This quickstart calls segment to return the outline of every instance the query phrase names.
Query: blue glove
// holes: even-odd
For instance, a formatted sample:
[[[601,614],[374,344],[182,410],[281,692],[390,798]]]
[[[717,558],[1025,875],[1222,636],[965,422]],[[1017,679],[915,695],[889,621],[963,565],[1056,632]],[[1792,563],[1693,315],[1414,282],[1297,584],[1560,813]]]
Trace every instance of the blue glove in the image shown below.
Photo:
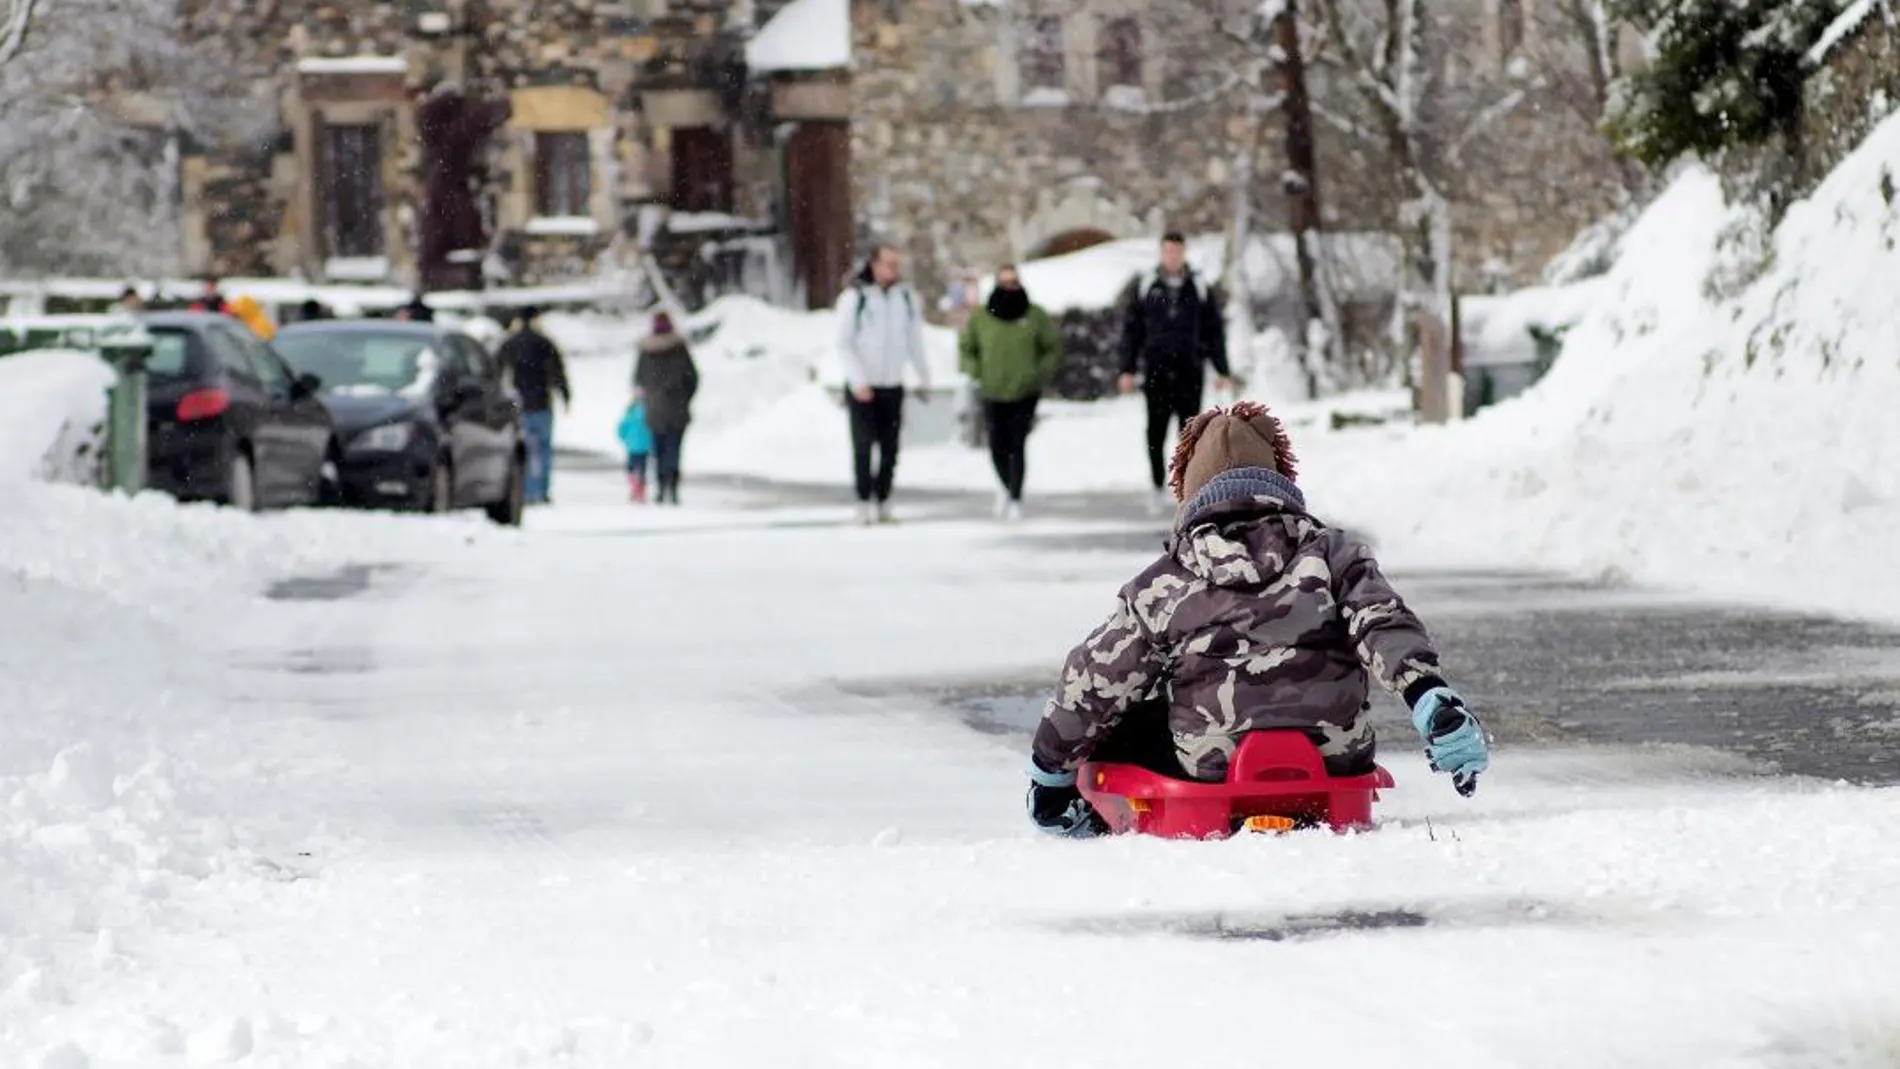
[[[1454,786],[1460,795],[1469,796],[1475,791],[1478,774],[1488,768],[1488,744],[1481,723],[1466,707],[1462,699],[1449,688],[1440,686],[1421,695],[1412,710],[1412,722],[1425,743],[1431,769],[1452,774]]]
[[[1074,771],[1052,772],[1044,770],[1032,759],[1027,767],[1031,784],[1025,801],[1029,814],[1040,830],[1050,834],[1074,838],[1087,838],[1105,834],[1110,830],[1106,823],[1082,797],[1075,785]]]

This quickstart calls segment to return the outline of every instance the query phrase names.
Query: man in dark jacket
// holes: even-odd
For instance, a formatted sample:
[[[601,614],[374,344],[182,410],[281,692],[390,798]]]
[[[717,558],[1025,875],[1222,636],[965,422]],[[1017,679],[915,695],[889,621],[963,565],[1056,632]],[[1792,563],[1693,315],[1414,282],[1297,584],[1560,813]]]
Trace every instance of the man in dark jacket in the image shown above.
[[[540,309],[531,306],[522,310],[520,328],[505,340],[499,351],[501,364],[510,374],[522,407],[524,432],[527,439],[529,459],[524,498],[529,505],[549,503],[553,454],[553,395],[559,393],[564,408],[571,408],[571,396],[562,354],[552,341],[535,327]]]
[[[1138,371],[1147,403],[1147,442],[1151,479],[1156,501],[1167,503],[1164,487],[1167,463],[1166,443],[1170,420],[1183,427],[1202,410],[1205,379],[1203,362],[1213,364],[1219,389],[1226,387],[1230,373],[1226,352],[1223,315],[1217,295],[1187,264],[1184,236],[1171,232],[1162,239],[1160,268],[1133,283],[1127,302],[1122,349],[1120,390],[1128,394],[1136,388]]]
[[[651,335],[640,342],[634,375],[636,394],[644,402],[647,426],[652,435],[657,484],[656,503],[679,504],[680,458],[683,436],[691,420],[690,403],[699,386],[698,371],[685,340],[677,333],[668,314],[660,313],[654,316]]]

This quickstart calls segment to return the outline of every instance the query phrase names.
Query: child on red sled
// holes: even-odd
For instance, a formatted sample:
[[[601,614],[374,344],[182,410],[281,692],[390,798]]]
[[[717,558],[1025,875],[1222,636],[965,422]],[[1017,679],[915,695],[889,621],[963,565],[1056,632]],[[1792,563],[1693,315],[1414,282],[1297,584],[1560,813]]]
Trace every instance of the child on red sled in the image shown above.
[[[1423,626],[1391,588],[1365,546],[1310,516],[1296,478],[1296,460],[1282,423],[1257,402],[1206,411],[1184,427],[1172,463],[1172,489],[1180,506],[1167,552],[1121,590],[1116,609],[1069,657],[1034,738],[1027,804],[1033,821],[1046,832],[1074,836],[1100,835],[1108,828],[1075,788],[1076,769],[1089,758],[1131,761],[1201,781],[1221,781],[1240,740],[1253,730],[1298,728],[1313,739],[1332,776],[1357,775],[1373,769],[1375,735],[1367,716],[1370,678],[1404,699],[1435,770],[1451,774],[1459,793],[1468,794],[1488,764],[1488,744],[1480,722],[1441,678],[1437,653]]]

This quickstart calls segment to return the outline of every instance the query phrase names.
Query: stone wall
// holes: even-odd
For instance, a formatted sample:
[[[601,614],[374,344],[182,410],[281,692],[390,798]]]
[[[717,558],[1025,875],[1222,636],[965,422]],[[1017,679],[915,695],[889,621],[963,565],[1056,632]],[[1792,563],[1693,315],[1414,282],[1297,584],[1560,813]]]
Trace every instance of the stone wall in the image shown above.
[[[1797,151],[1794,195],[1809,192],[1900,104],[1900,32],[1888,26],[1876,10],[1870,10],[1859,27],[1827,54],[1824,64],[1804,87],[1803,140]]]

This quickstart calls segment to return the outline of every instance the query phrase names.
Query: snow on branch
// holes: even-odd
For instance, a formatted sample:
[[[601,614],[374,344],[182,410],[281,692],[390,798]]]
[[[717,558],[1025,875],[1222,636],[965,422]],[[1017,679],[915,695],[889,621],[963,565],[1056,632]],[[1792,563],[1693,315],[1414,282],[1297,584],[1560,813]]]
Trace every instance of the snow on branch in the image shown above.
[[[0,64],[5,64],[17,56],[24,48],[29,28],[40,0],[5,0],[5,21],[0,23]]]

